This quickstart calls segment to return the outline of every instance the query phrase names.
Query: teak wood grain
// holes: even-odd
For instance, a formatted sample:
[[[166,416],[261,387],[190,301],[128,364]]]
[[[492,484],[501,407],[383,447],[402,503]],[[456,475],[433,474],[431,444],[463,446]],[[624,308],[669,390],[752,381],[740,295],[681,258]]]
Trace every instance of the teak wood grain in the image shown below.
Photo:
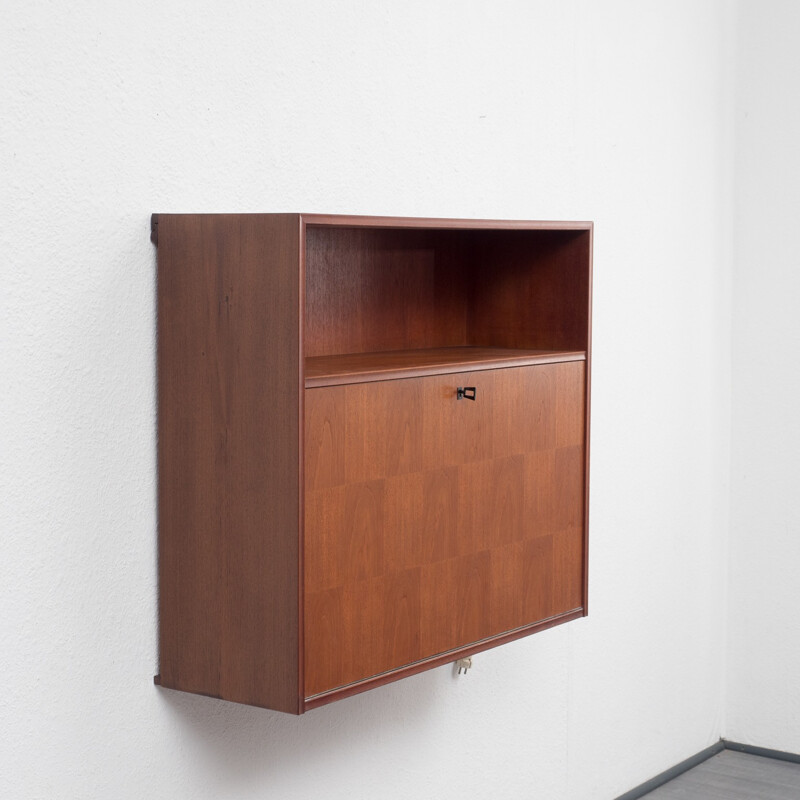
[[[310,697],[581,608],[583,583],[582,545],[583,541],[584,363],[574,362],[306,390],[305,691]],[[468,381],[477,387],[477,401],[456,400],[456,388]]]
[[[563,351],[460,346],[443,348],[431,348],[416,350],[398,350],[312,357],[305,358],[305,384],[306,388],[460,372],[467,370],[479,370],[578,360],[586,360],[585,351]]]
[[[586,352],[588,337],[590,229],[520,230],[406,230],[355,227],[329,228],[308,225],[306,236],[306,315],[304,352],[307,358],[371,352],[470,346]]]
[[[448,231],[375,229],[354,227],[327,228],[308,226],[306,230],[306,306],[305,357],[345,353],[457,346],[466,344],[466,287],[455,276],[460,263],[454,253],[460,239]]]
[[[584,615],[587,607],[587,574],[592,223],[432,219],[285,214],[154,214],[151,237],[158,251],[159,684],[295,714]],[[477,386],[477,401],[455,399],[456,387]]]
[[[158,401],[160,685],[298,713],[301,683],[299,580],[301,388],[299,242],[296,216],[160,215],[158,225]]]
[[[588,350],[589,279],[590,273],[587,267],[590,258],[591,232],[560,232],[556,234],[539,231],[521,231],[507,232],[502,235],[483,231],[475,235],[471,252],[475,262],[484,267],[474,271],[469,307],[468,326],[471,333],[471,344],[511,348],[535,346],[551,350]]]

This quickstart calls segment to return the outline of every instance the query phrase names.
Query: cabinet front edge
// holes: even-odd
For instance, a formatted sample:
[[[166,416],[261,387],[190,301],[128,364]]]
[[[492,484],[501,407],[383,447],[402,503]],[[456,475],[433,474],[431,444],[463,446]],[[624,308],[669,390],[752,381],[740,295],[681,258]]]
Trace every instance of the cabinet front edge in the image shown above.
[[[586,231],[593,230],[593,221],[520,220],[453,218],[347,215],[333,214],[309,214],[301,213],[300,217],[304,225],[319,226],[396,228],[471,229],[523,230]]]

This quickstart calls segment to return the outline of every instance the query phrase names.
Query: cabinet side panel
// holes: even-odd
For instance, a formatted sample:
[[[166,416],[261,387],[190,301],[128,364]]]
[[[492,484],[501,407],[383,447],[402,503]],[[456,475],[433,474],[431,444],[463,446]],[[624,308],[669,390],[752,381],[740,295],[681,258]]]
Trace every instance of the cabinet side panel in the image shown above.
[[[163,215],[159,217],[158,287],[160,664],[161,685],[295,713],[299,710],[299,645],[300,341],[299,218],[293,215]]]
[[[158,429],[159,630],[160,683],[165,686],[220,696],[221,573],[223,565],[221,522],[214,491],[216,476],[213,442],[214,409],[211,376],[204,363],[212,333],[207,318],[205,263],[199,220],[184,220],[182,225],[161,214],[158,253]]]

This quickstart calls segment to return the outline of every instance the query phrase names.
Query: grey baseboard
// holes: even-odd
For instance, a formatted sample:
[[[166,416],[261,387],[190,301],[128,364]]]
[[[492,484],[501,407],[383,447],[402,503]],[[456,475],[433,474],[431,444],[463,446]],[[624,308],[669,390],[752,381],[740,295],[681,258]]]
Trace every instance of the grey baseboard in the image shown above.
[[[736,751],[768,758],[796,763],[800,763],[800,754],[792,753],[766,748],[735,742],[723,739],[722,742],[725,749]]]
[[[692,756],[624,794],[619,796],[616,800],[638,800],[650,792],[726,749],[753,755],[800,764],[800,754],[790,753],[721,739],[720,741]]]
[[[619,796],[616,800],[637,800],[643,796],[724,750],[726,744],[721,740],[716,743],[654,777],[637,787]]]

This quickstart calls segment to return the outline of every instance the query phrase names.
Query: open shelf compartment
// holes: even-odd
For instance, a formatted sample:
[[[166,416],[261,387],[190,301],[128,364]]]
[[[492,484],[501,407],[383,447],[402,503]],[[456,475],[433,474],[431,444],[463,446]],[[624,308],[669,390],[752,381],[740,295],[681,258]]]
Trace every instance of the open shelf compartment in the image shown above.
[[[304,226],[305,260],[305,314],[303,350],[306,388],[451,372],[584,359],[588,346],[588,292],[591,228],[533,222],[529,228],[496,229],[455,227],[407,227],[341,224],[328,217],[323,225],[309,220]]]

